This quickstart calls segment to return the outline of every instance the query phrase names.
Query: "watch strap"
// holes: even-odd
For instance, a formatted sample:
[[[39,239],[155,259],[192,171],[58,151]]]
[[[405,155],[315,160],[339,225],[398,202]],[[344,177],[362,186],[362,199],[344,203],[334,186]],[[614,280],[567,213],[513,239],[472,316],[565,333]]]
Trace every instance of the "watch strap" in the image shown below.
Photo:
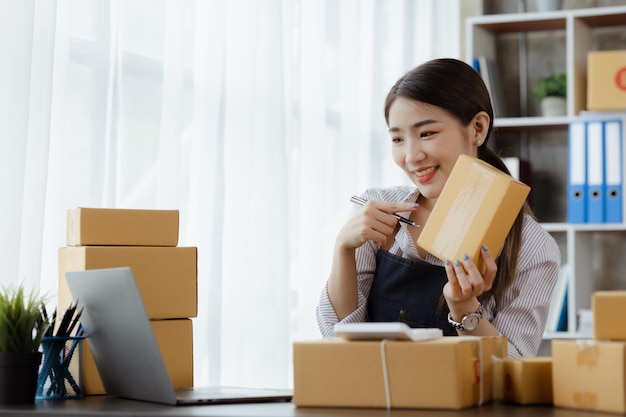
[[[483,318],[483,312],[481,303],[480,302],[477,311],[472,313],[466,313],[463,317],[461,321],[462,322],[458,322],[453,319],[450,312],[448,313],[447,318],[449,324],[453,327],[458,330],[465,331],[471,331],[476,329],[467,330],[463,324],[463,320],[464,322],[465,318],[471,315],[475,315],[477,316],[479,320]]]

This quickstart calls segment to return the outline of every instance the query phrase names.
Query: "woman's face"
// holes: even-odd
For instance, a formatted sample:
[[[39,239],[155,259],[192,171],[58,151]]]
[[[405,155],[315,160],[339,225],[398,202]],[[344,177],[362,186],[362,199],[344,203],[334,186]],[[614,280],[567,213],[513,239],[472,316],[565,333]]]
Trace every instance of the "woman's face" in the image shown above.
[[[389,109],[389,132],[392,144],[392,154],[394,161],[409,177],[426,199],[437,199],[441,192],[459,155],[465,154],[477,157],[478,142],[482,143],[487,132],[483,119],[478,119],[482,113],[488,119],[487,113],[480,112],[467,127],[463,126],[458,119],[443,109],[424,103],[403,97],[397,97]]]

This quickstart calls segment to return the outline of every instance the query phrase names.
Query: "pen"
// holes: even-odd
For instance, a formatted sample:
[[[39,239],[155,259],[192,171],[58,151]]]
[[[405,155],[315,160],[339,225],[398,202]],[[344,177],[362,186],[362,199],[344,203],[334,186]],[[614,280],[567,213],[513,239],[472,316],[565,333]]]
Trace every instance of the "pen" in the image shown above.
[[[51,319],[49,323],[49,327],[47,329],[45,336],[49,337],[52,336],[53,336],[54,328],[56,324],[57,313],[57,309],[55,306]]]
[[[64,337],[69,336],[68,329],[74,315],[76,308],[76,303],[71,303],[69,308],[65,312],[62,317],[61,322],[56,331],[56,336]]]
[[[420,227],[420,225],[414,222],[409,219],[399,215],[400,214],[394,213],[388,213],[390,214],[397,218],[400,222],[416,227]],[[364,205],[367,201],[357,196],[351,196],[350,201],[360,205]]]
[[[79,320],[83,310],[83,307],[81,307],[76,313],[73,318],[66,332],[68,336],[70,336],[77,323],[79,323]]]

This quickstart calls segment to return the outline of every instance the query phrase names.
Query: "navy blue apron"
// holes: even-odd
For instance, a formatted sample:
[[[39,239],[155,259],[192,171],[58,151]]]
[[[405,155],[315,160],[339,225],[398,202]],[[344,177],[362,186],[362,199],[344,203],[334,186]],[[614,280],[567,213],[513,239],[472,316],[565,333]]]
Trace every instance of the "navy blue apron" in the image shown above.
[[[377,252],[377,262],[376,271],[368,301],[368,322],[403,322],[414,328],[441,328],[445,336],[457,336],[456,330],[447,322],[448,306],[442,298],[442,292],[447,279],[444,267],[430,264],[420,260],[412,260],[400,257],[382,249]]]

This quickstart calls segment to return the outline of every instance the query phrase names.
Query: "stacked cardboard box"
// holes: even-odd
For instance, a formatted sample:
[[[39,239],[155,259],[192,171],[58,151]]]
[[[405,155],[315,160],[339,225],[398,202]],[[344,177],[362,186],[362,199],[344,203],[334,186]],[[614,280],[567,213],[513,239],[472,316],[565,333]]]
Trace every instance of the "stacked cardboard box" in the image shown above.
[[[533,357],[529,358],[506,358],[498,360],[494,364],[494,399],[507,402],[525,405],[552,404],[553,400],[552,381],[552,358],[548,357]]]
[[[340,339],[328,339],[294,343],[294,403],[299,407],[421,408],[444,409],[461,409],[492,401],[492,371],[493,358],[504,357],[507,352],[507,342],[505,337],[444,337],[436,340],[415,342],[411,341],[347,341]]]
[[[63,312],[73,300],[66,281],[65,272],[104,268],[131,267],[172,383],[176,387],[193,386],[193,339],[191,318],[197,317],[197,247],[178,247],[178,234],[179,212],[175,210],[148,210],[126,209],[78,208],[67,211],[67,246],[59,249],[58,309]],[[105,394],[87,339],[82,357],[82,373],[83,391],[85,395]]]
[[[599,291],[592,294],[593,327],[594,338],[573,340],[552,340],[554,405],[562,407],[624,414],[626,412],[626,327],[620,324],[620,319],[626,315],[626,291]]]

